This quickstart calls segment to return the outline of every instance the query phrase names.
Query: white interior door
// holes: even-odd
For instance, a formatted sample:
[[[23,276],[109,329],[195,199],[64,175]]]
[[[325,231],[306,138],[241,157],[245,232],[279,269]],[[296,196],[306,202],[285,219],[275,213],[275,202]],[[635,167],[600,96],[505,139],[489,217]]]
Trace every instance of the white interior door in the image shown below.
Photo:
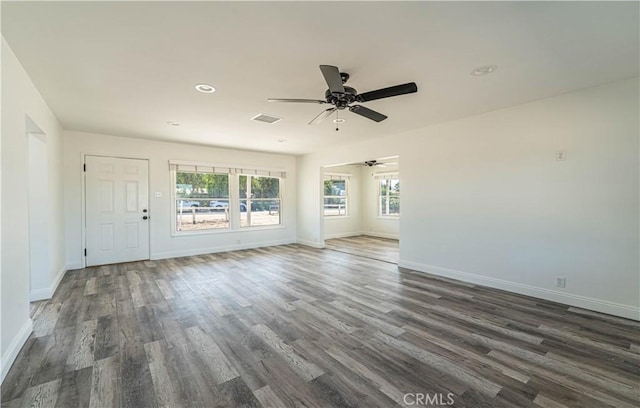
[[[149,259],[149,217],[148,164],[147,160],[91,156],[85,156],[86,186],[85,190],[86,240],[86,265],[91,266]]]

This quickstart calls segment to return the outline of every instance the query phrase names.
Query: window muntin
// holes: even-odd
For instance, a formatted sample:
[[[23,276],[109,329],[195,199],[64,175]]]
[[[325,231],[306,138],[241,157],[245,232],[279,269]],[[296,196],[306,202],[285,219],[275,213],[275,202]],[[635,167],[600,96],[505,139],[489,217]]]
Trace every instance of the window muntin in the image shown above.
[[[281,213],[280,178],[264,176],[243,175],[239,175],[240,221],[240,227],[249,227],[279,225],[281,224]]]
[[[348,180],[339,180],[329,179],[324,181],[324,216],[330,217],[333,216],[348,216]]]
[[[400,184],[398,176],[389,176],[378,180],[379,194],[379,216],[387,217],[398,217],[400,210]]]
[[[176,232],[228,229],[230,225],[228,206],[229,200],[229,174],[201,173],[182,171],[175,171],[175,207],[176,211],[175,224]]]

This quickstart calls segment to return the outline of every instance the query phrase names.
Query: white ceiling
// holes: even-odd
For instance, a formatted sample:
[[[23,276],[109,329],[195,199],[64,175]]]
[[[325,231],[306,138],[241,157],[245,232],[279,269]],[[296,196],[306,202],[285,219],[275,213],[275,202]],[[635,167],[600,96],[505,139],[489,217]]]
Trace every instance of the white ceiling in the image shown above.
[[[576,2],[440,2],[255,2],[2,2],[2,33],[65,129],[135,137],[298,154],[310,152],[331,144],[393,134],[638,75],[639,58],[638,3]],[[306,123],[324,109],[324,105],[268,103],[267,97],[322,99],[327,87],[317,65],[336,65],[352,76],[347,84],[362,92],[412,81],[417,82],[419,93],[370,102],[365,105],[390,117],[379,124],[348,112],[341,112],[347,121],[337,133],[331,120],[311,127]],[[257,113],[275,114],[285,119],[273,125],[249,121]],[[473,68],[492,63],[500,68],[492,75],[477,77],[468,75]],[[193,85],[204,82],[216,86],[217,93],[209,95],[196,92]],[[167,121],[180,122],[180,127],[168,126]]]

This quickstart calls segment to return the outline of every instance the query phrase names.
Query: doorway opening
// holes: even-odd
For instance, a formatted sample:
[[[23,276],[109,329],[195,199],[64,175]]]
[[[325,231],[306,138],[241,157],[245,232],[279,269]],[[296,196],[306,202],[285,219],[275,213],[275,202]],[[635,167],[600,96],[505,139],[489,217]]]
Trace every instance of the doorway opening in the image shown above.
[[[399,257],[400,181],[400,164],[398,156],[394,156],[346,164],[332,165],[323,167],[323,214],[325,247],[329,249],[378,260],[397,264]]]
[[[28,216],[30,276],[30,300],[35,301],[49,298],[51,278],[49,262],[49,214],[48,210],[50,201],[49,192],[47,141],[46,135],[30,118],[26,116],[25,131],[27,140],[28,186]]]

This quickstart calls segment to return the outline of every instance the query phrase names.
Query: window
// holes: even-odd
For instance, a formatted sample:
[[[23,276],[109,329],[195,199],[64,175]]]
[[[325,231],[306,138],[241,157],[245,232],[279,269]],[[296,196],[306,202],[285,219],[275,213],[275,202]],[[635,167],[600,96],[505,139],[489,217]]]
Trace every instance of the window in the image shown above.
[[[239,175],[240,218],[240,227],[247,227],[258,226],[279,225],[281,222],[281,216],[280,179],[275,177],[261,176]]]
[[[182,171],[176,171],[175,176],[176,231],[195,231],[215,229],[224,229],[230,227],[228,207],[229,199],[229,174],[201,173]]]
[[[400,185],[397,173],[392,175],[377,175],[376,178],[379,184],[379,216],[390,216],[395,217],[399,216],[400,202]]]
[[[324,181],[324,216],[344,216],[348,215],[348,180],[340,176],[328,176],[331,178]]]
[[[176,161],[170,160],[169,164],[173,186],[172,205],[175,216],[172,230],[175,235],[183,235],[232,231],[239,231],[244,227],[273,226],[282,225],[281,191],[283,180],[287,177],[284,171],[250,168],[224,167],[203,163]]]

